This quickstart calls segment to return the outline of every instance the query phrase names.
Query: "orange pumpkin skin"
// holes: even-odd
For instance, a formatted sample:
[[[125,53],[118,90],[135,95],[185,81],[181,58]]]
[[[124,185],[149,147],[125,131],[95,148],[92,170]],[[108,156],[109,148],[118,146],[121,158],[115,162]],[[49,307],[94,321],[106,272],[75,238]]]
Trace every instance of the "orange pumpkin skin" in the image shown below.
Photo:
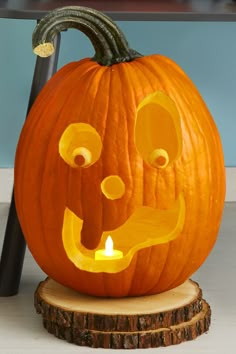
[[[152,55],[139,58],[132,61],[109,66],[102,66],[90,59],[86,59],[68,64],[56,73],[52,79],[43,88],[31,110],[22,131],[17,149],[15,164],[15,197],[18,214],[22,229],[31,252],[43,271],[61,284],[91,295],[116,297],[152,294],[165,291],[181,284],[199,268],[210,252],[216,240],[221,220],[225,193],[225,174],[221,142],[216,126],[202,98],[189,78],[172,60],[161,55]],[[103,272],[97,273],[80,270],[68,258],[63,247],[62,236],[63,217],[66,206],[89,224],[94,223],[106,229],[125,219],[141,204],[166,210],[182,192],[184,196],[186,208],[184,227],[178,238],[170,242],[145,248],[136,252],[130,264],[125,270],[112,274]],[[156,91],[162,91],[174,101],[181,117],[181,125],[183,140],[182,154],[172,165],[162,170],[155,169],[144,163],[135,146],[134,133],[137,107],[143,98]],[[58,154],[58,148],[60,137],[68,125],[77,122],[84,122],[94,127],[101,136],[103,146],[100,159],[92,166],[83,170],[70,168]],[[113,202],[102,196],[100,186],[102,179],[108,175],[120,175],[126,186],[125,196]]]

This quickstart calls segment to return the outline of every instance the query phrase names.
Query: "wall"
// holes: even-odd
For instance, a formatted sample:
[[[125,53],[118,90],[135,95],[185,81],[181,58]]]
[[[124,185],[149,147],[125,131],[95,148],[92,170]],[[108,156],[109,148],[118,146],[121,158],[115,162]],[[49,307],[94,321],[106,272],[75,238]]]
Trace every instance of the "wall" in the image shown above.
[[[226,166],[236,166],[236,141],[235,137],[236,127],[236,77],[236,67],[235,63],[236,53],[235,37],[236,29],[236,23],[174,22],[119,22],[119,25],[126,34],[130,44],[134,48],[144,54],[159,53],[165,54],[173,59],[183,68],[196,84],[214,117],[222,138]],[[35,21],[19,21],[0,19],[0,41],[1,45],[0,54],[0,168],[13,168],[15,149],[20,131],[25,118],[35,59],[31,49],[31,35],[35,25]],[[86,37],[73,29],[62,34],[62,45],[59,66],[67,62],[93,55],[93,50]]]

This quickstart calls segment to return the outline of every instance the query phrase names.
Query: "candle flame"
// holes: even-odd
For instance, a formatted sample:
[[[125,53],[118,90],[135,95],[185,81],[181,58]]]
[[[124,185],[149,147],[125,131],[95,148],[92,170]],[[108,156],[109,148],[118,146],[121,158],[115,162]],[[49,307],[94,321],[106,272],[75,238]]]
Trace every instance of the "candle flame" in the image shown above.
[[[113,254],[113,241],[110,235],[107,238],[106,242],[105,243],[105,255],[108,256],[112,256]]]

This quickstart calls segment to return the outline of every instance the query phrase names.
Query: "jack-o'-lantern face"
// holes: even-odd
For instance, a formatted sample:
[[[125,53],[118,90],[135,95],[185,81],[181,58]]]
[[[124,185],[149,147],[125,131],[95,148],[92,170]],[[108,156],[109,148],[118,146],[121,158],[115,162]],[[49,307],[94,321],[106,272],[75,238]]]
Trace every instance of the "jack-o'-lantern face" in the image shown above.
[[[89,271],[114,273],[125,269],[130,263],[134,254],[140,249],[171,241],[178,237],[183,228],[185,219],[185,204],[183,195],[180,193],[175,200],[166,201],[167,209],[159,209],[154,203],[150,203],[145,200],[144,192],[151,194],[158,200],[158,189],[156,185],[150,182],[150,187],[144,189],[143,184],[149,185],[148,180],[144,182],[144,171],[147,178],[167,169],[178,159],[182,151],[182,138],[179,114],[173,101],[163,92],[159,91],[145,97],[140,103],[137,108],[136,114],[129,118],[129,125],[133,127],[132,135],[128,139],[130,154],[135,164],[130,164],[128,171],[122,166],[124,159],[124,146],[127,142],[127,133],[124,126],[123,141],[116,142],[116,129],[108,136],[102,138],[98,131],[92,126],[93,120],[97,121],[96,110],[89,124],[81,122],[70,124],[62,134],[59,144],[59,153],[68,166],[76,170],[75,178],[80,181],[75,189],[79,191],[74,208],[65,207],[63,229],[63,243],[68,257],[78,268]],[[104,249],[108,234],[112,237],[114,243],[124,255],[118,260],[108,258],[109,266],[106,259],[97,261],[95,255],[97,249]],[[94,191],[88,199],[81,200],[81,194],[86,185]],[[103,142],[107,139],[111,142],[111,146],[103,152]],[[99,170],[99,179],[97,175],[96,168]],[[131,205],[126,212],[127,204]],[[112,120],[112,116],[106,119]],[[99,203],[95,197],[99,197]]]

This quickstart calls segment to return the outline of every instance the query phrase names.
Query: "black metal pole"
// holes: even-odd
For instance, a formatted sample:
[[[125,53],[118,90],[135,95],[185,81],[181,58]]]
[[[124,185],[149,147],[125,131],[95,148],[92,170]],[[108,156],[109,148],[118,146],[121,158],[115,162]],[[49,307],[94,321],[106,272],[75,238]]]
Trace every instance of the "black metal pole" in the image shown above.
[[[0,264],[0,296],[10,296],[18,293],[24,258],[26,245],[17,215],[14,198],[14,191],[13,193],[8,218],[5,234]],[[60,34],[58,34],[54,41],[55,52],[51,57],[45,58],[37,57],[36,62],[27,112],[28,113],[32,105],[38,94],[44,85],[56,71],[59,53],[60,41]]]

